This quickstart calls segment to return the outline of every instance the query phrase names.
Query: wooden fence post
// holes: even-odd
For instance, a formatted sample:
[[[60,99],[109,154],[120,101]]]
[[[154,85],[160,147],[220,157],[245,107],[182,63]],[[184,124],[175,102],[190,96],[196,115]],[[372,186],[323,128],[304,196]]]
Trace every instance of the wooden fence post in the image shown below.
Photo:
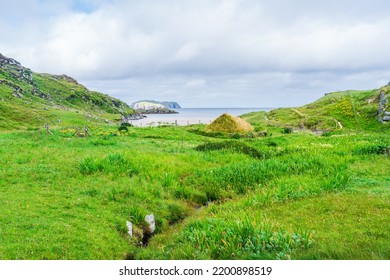
[[[49,126],[46,122],[45,126],[46,130],[47,133],[53,135],[53,133],[49,130]]]

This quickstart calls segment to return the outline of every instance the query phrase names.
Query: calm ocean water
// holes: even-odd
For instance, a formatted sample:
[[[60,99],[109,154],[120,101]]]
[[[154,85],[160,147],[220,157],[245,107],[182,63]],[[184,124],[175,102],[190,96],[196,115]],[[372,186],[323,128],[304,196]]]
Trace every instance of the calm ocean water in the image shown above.
[[[161,124],[171,124],[176,123],[179,125],[186,125],[203,123],[204,124],[208,124],[216,118],[224,113],[228,113],[235,116],[239,116],[246,113],[258,111],[268,111],[273,108],[183,108],[181,109],[174,109],[180,114],[151,114],[147,115],[147,118],[140,120],[130,122],[136,126],[155,126]]]

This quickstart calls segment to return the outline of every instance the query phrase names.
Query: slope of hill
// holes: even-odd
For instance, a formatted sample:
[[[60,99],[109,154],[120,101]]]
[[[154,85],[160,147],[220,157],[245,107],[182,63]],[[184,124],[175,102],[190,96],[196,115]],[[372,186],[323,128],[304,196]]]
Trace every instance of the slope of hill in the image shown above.
[[[361,91],[353,90],[329,93],[316,101],[300,107],[292,108],[281,108],[273,110],[269,112],[256,112],[247,114],[242,116],[248,121],[257,126],[262,128],[269,127],[288,127],[296,129],[325,130],[374,130],[387,129],[388,125],[384,122],[378,121],[378,112],[380,105],[380,98],[381,92],[386,99],[390,91],[390,86],[385,86],[379,89]]]
[[[120,118],[120,115],[127,115],[132,113],[133,111],[127,104],[117,99],[104,94],[89,90],[74,79],[66,75],[56,75],[35,73],[22,65],[14,59],[6,57],[0,54],[0,129],[13,129],[33,127],[46,123],[53,124],[57,123],[74,124],[93,122],[105,122]]]

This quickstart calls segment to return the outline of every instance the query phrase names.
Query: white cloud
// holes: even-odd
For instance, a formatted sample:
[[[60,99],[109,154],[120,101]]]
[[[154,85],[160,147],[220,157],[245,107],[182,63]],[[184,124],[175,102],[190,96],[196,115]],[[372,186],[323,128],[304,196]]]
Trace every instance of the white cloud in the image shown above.
[[[386,1],[288,1],[284,0],[268,1],[243,0],[189,1],[167,0],[117,1],[11,1],[7,0],[0,19],[1,32],[4,39],[0,44],[0,52],[14,57],[33,69],[42,72],[67,73],[101,91],[107,92],[129,101],[149,97],[154,99],[167,98],[178,99],[185,103],[201,104],[205,98],[209,98],[208,104],[225,102],[223,106],[250,106],[257,97],[268,106],[282,106],[310,101],[327,91],[347,88],[355,85],[364,88],[376,86],[385,80],[390,64],[390,22],[385,11],[390,7]],[[18,12],[19,17],[8,16]]]

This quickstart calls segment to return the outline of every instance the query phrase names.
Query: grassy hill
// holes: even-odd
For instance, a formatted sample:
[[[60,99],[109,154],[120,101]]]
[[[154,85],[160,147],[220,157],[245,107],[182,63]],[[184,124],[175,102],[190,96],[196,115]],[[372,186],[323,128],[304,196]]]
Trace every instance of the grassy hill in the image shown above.
[[[389,127],[378,122],[377,118],[379,103],[379,94],[382,90],[388,93],[390,89],[390,86],[385,86],[380,89],[358,91],[354,90],[329,93],[316,101],[300,107],[292,108],[281,108],[273,110],[269,112],[256,112],[247,114],[242,116],[248,121],[255,125],[260,129],[276,127],[288,127],[296,129],[303,129],[327,131],[356,130],[379,130],[386,129]]]
[[[26,68],[12,58],[8,58],[0,54],[0,129],[9,129],[34,128],[42,126],[46,123],[53,125],[75,125],[113,121],[123,115],[128,115],[134,111],[125,103],[117,99],[101,93],[88,90],[88,89],[69,76],[63,75],[40,74],[31,71],[30,69]]]

